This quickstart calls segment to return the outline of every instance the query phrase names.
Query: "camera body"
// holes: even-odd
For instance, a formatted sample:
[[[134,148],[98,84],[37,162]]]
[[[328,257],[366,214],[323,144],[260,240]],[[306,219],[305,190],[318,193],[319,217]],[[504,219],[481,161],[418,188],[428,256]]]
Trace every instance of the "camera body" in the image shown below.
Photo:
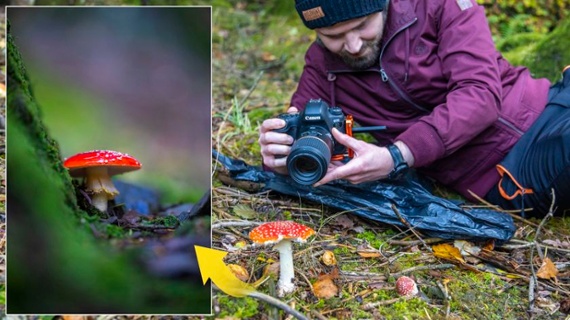
[[[297,182],[304,185],[310,185],[320,180],[326,173],[330,160],[347,160],[353,157],[352,151],[336,141],[332,134],[332,129],[336,128],[341,132],[352,136],[352,115],[345,116],[341,108],[336,106],[330,106],[320,99],[311,99],[306,105],[302,112],[295,114],[282,114],[277,117],[287,122],[284,127],[273,131],[288,134],[294,138],[294,142],[287,160],[287,166],[290,176]]]

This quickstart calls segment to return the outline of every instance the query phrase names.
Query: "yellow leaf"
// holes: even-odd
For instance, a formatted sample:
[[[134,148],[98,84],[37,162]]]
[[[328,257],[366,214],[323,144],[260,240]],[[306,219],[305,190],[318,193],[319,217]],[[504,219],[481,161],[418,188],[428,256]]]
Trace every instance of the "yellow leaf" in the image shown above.
[[[247,270],[241,266],[236,264],[228,264],[227,267],[233,272],[236,277],[242,281],[246,282],[249,278],[249,274]]]
[[[433,245],[432,248],[434,256],[440,258],[453,261],[457,261],[461,263],[466,263],[461,255],[460,250],[452,245],[446,243],[442,243],[442,244]]]
[[[558,273],[558,271],[556,267],[551,260],[547,257],[543,260],[541,267],[540,268],[537,272],[536,276],[542,279],[548,279],[556,277]]]

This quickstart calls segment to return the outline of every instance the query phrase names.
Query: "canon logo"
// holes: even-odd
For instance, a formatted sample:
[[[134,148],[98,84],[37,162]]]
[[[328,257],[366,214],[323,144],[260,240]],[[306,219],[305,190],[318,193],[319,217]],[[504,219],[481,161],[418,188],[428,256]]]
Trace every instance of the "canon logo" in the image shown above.
[[[322,118],[319,116],[305,116],[305,120],[319,120]]]

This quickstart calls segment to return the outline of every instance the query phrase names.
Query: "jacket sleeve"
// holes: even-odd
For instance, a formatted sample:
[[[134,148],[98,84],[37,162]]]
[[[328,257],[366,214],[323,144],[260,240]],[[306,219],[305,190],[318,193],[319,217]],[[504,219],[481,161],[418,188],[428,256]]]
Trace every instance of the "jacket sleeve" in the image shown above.
[[[296,90],[291,99],[291,106],[293,106],[300,110],[304,109],[306,103],[311,99],[317,99],[319,98],[331,104],[329,94],[326,90],[328,83],[326,76],[326,72],[323,68],[322,61],[324,58],[322,50],[315,41],[309,48],[305,56],[305,65]]]
[[[396,138],[407,144],[415,158],[415,166],[422,167],[453,153],[494,123],[498,118],[501,103],[502,87],[498,58],[499,54],[495,48],[483,8],[473,0],[444,0],[439,12],[438,26],[438,54],[442,67],[442,73],[448,82],[445,102],[435,107],[432,112],[411,126]]]

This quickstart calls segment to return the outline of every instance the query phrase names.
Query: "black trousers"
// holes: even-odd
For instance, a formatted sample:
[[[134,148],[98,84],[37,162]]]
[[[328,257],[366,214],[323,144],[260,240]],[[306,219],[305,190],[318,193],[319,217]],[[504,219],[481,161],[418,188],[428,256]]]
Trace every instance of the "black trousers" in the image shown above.
[[[554,200],[555,215],[570,214],[570,69],[566,69],[563,80],[551,88],[549,95],[549,102],[544,111],[537,120],[515,145],[498,167],[503,174],[500,182],[487,193],[486,200],[505,209],[526,209],[530,208],[534,209],[521,215],[540,217],[545,215],[549,210]],[[554,198],[551,194],[554,189]]]

